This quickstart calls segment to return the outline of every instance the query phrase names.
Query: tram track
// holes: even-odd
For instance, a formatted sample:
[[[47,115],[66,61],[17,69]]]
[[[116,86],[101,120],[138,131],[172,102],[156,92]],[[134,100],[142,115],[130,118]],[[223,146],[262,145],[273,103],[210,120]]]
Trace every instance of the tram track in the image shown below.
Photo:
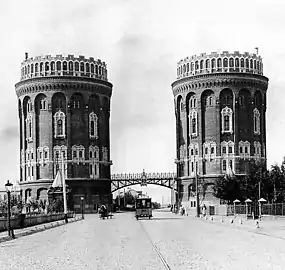
[[[146,235],[149,241],[153,247],[155,251],[158,256],[160,261],[164,267],[165,269],[170,270],[171,270],[171,268],[167,261],[164,257],[160,251],[159,247],[155,244],[151,238],[151,237],[143,225],[142,222],[138,221],[142,229]]]

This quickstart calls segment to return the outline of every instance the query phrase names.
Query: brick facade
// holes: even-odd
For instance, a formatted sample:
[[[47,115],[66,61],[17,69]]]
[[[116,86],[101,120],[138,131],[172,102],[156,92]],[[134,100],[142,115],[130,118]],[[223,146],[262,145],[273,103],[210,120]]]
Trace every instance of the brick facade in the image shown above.
[[[261,56],[254,54],[234,52],[235,53],[221,52],[188,57],[179,62],[177,68],[177,79],[172,85],[175,106],[176,122],[177,155],[176,162],[177,166],[179,198],[180,202],[186,204],[195,199],[195,177],[197,172],[200,182],[204,181],[209,185],[202,203],[211,204],[220,203],[212,194],[211,186],[217,178],[232,172],[239,177],[243,177],[248,174],[251,166],[256,162],[266,162],[266,94],[269,80],[263,74],[263,66]]]
[[[112,92],[112,84],[108,82],[106,64],[100,60],[86,59],[81,56],[77,58],[71,55],[67,57],[59,55],[54,57],[48,56],[27,58],[23,61],[21,69],[21,81],[15,85],[18,98],[20,133],[20,183],[22,196],[26,199],[30,196],[40,199],[47,199],[47,191],[55,177],[62,155],[64,156],[64,160],[67,185],[72,189],[69,195],[69,207],[74,208],[79,206],[78,198],[84,195],[86,208],[92,210],[95,204],[101,204],[108,197],[108,204],[111,200],[110,167],[112,163],[110,159],[110,140],[109,131],[110,103]],[[90,152],[90,148],[95,149],[95,154]]]

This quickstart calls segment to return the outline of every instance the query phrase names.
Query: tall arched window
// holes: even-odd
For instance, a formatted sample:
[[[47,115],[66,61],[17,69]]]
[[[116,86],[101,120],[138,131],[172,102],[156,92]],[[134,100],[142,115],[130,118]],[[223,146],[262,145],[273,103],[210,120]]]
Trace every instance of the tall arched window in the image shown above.
[[[191,116],[191,128],[190,126],[191,133],[193,136],[197,136],[197,113],[196,111],[192,111]]]
[[[230,122],[229,124],[230,120],[229,115],[225,115],[224,120],[224,131],[226,132],[230,130]]]
[[[58,132],[58,136],[62,136],[63,134],[63,122],[60,118],[57,122]]]
[[[26,119],[26,139],[29,141],[33,140],[32,139],[32,129],[33,125],[32,124],[32,115],[33,114],[29,113]]]
[[[258,109],[256,107],[253,112],[254,132],[254,134],[259,135],[260,135],[260,113]]]
[[[56,112],[54,116],[54,137],[57,138],[65,138],[65,113],[60,110]]]
[[[93,112],[92,111],[89,115],[89,133],[90,139],[97,139],[98,137],[98,119],[97,115]]]
[[[232,117],[233,112],[232,112],[231,108],[227,107],[226,107],[221,110],[222,119],[222,133],[231,133],[233,132]]]

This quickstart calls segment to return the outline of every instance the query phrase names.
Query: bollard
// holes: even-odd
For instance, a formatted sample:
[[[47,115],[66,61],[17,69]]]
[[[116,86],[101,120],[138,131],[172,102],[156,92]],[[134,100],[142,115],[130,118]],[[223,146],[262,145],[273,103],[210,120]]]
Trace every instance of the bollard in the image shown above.
[[[231,218],[230,223],[233,224],[234,222],[233,218],[232,220]]]
[[[241,218],[240,220],[240,224],[243,224],[243,222]]]
[[[259,221],[256,221],[256,228],[260,228],[259,223]]]
[[[212,222],[214,220],[212,215],[211,220]]]
[[[223,217],[222,215],[221,222],[222,224],[223,222]]]

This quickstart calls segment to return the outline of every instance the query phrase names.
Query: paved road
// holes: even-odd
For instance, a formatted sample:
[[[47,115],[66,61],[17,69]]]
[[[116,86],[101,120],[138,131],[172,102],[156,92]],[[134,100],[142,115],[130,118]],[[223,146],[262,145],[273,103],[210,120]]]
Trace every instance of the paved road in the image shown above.
[[[136,220],[133,213],[124,213],[116,214],[114,219],[108,220],[99,220],[97,215],[87,215],[85,220],[48,230],[0,244],[0,269],[88,269],[174,269],[274,269],[284,269],[285,261],[285,240],[244,231],[188,217],[177,216],[171,213],[163,212],[154,212],[154,220]]]

